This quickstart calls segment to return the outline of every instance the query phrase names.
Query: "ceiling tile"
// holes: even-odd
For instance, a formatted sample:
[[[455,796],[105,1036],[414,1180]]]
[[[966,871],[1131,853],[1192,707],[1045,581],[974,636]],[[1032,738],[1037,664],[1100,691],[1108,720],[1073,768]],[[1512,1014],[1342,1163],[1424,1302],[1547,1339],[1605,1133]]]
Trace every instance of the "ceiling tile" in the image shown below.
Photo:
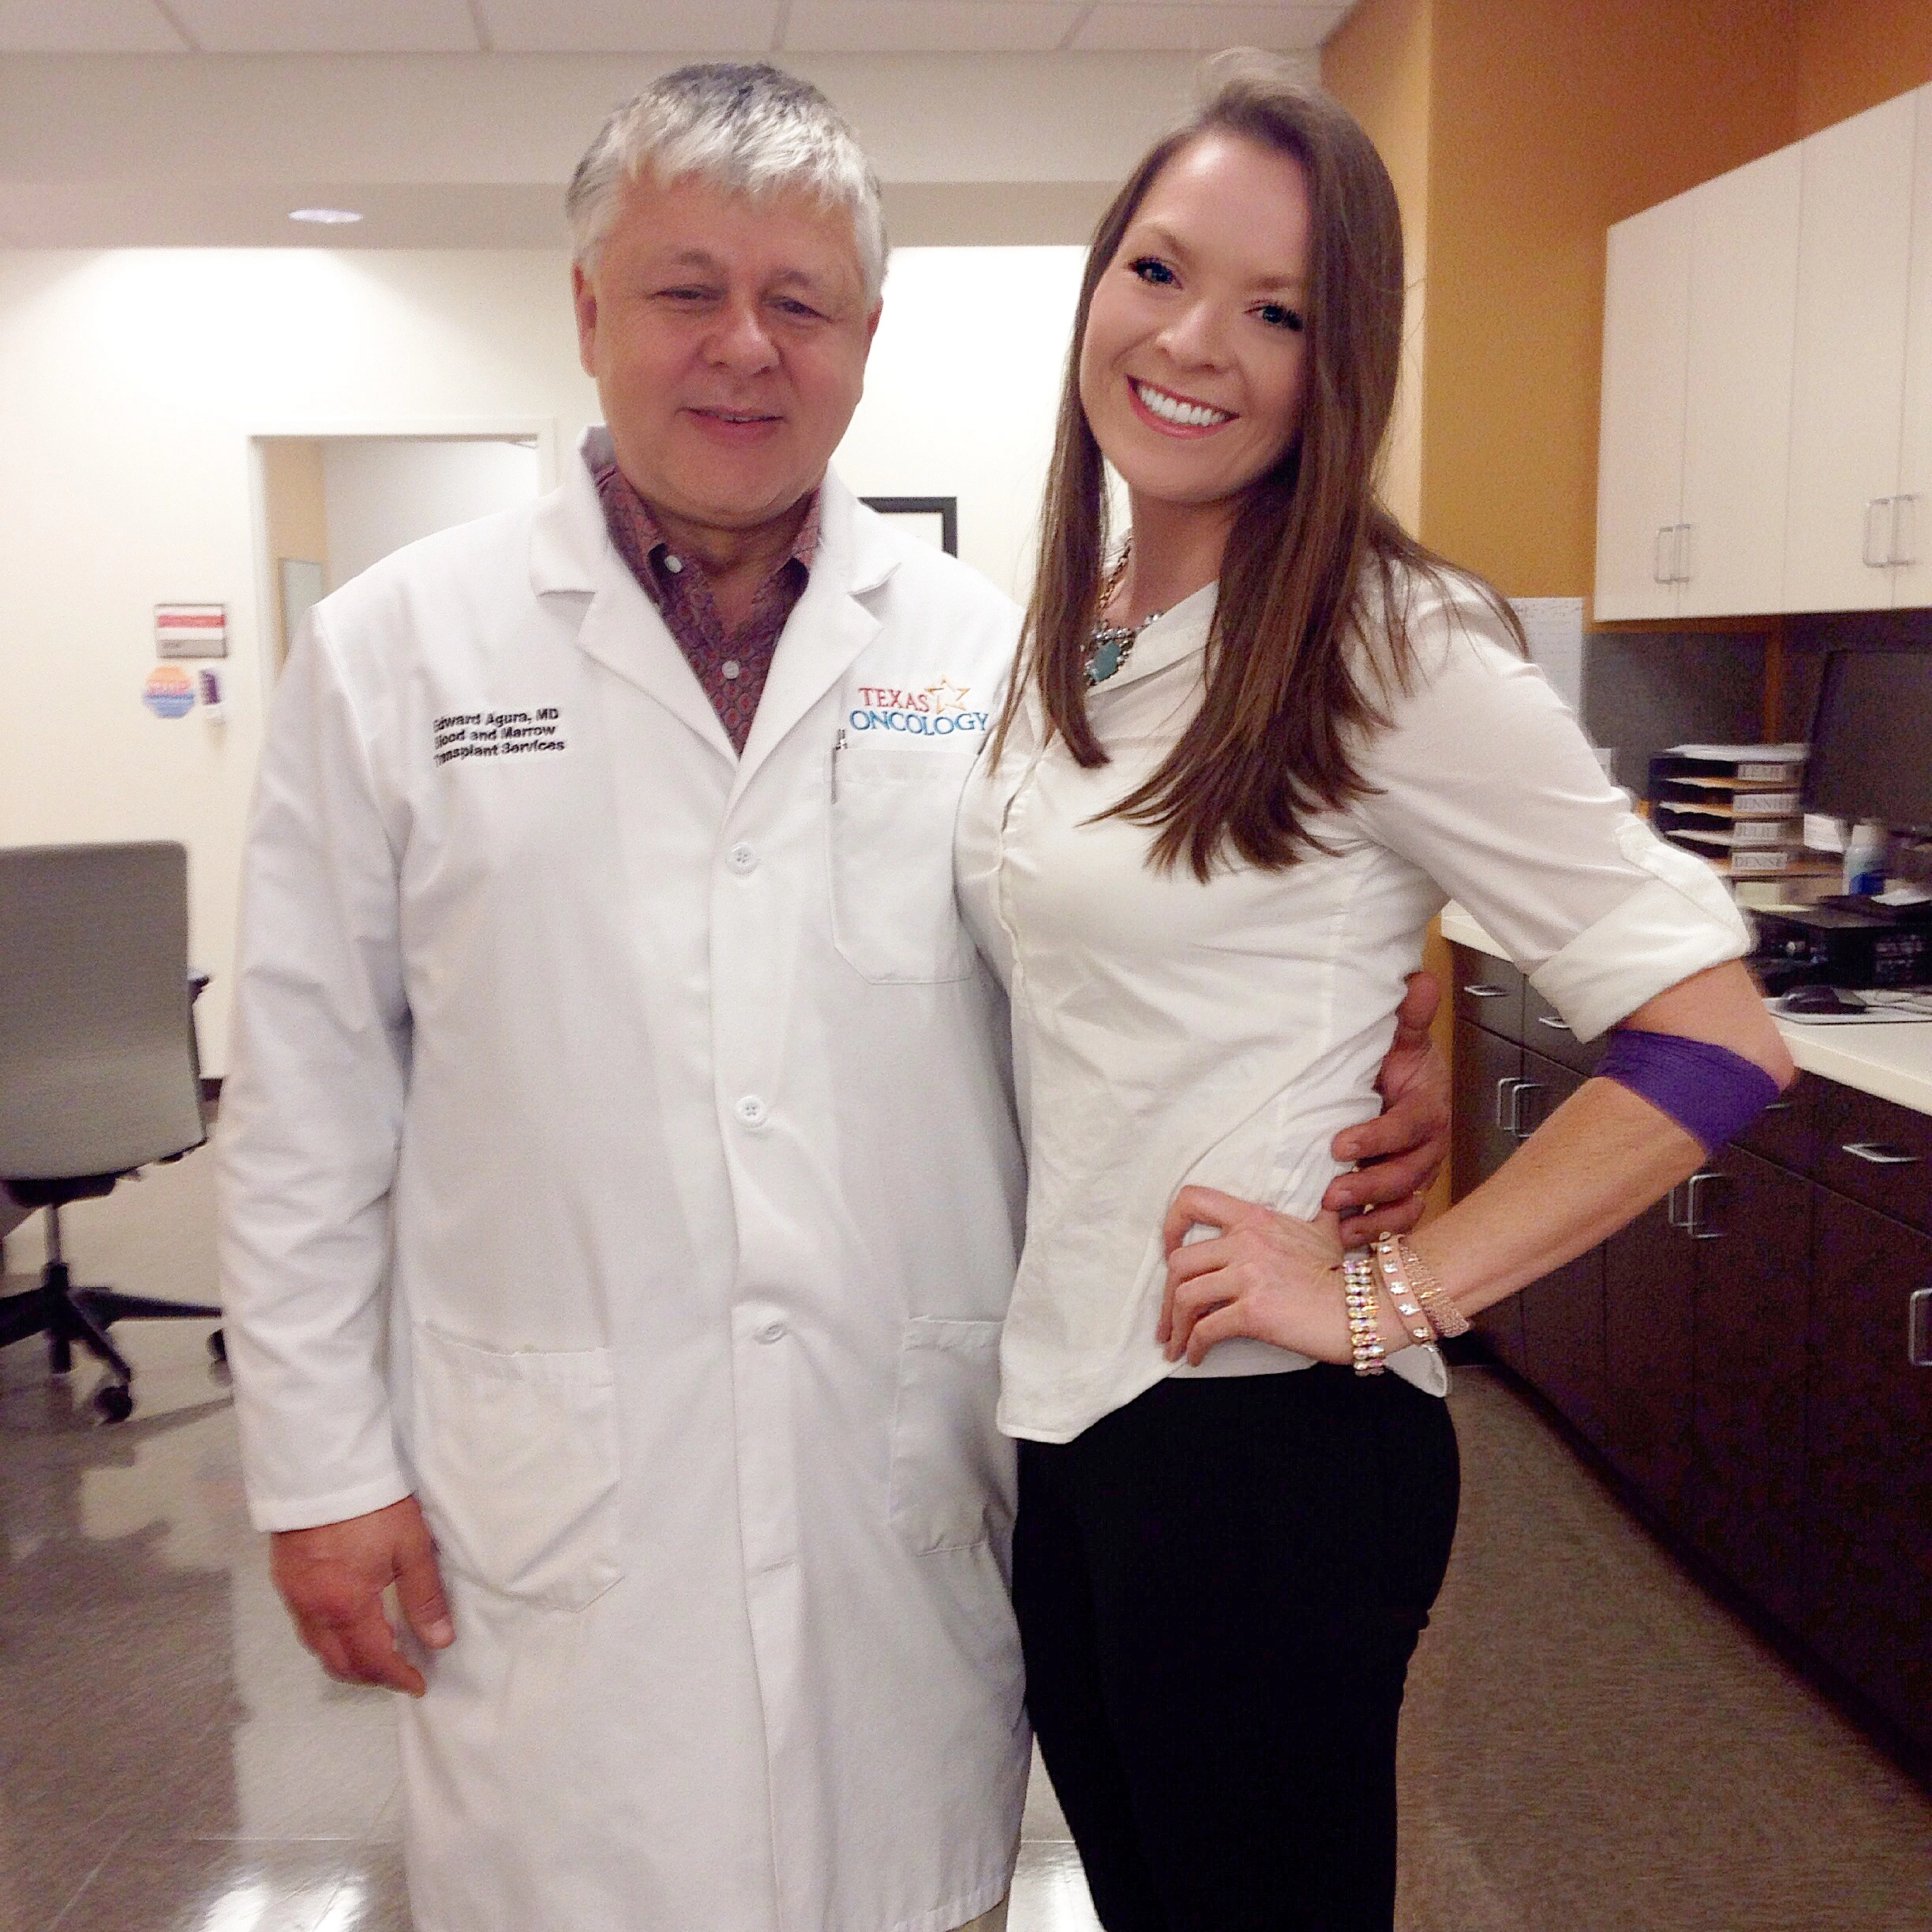
[[[819,52],[935,52],[1045,51],[1058,47],[1083,10],[1076,0],[793,0],[783,40],[786,51]]]
[[[190,50],[150,0],[0,0],[0,54],[185,52]]]
[[[1314,51],[1348,9],[1344,6],[1279,4],[1230,4],[1225,0],[1100,0],[1072,44],[1082,50],[1136,51],[1182,50],[1206,52],[1233,46],[1251,46],[1286,51]]]
[[[769,51],[773,45],[781,0],[477,0],[477,9],[493,50],[502,52],[627,53],[667,51],[721,54]]]
[[[331,0],[325,6],[309,0],[168,0],[172,13],[201,51],[221,54],[476,52],[480,44],[465,0]]]

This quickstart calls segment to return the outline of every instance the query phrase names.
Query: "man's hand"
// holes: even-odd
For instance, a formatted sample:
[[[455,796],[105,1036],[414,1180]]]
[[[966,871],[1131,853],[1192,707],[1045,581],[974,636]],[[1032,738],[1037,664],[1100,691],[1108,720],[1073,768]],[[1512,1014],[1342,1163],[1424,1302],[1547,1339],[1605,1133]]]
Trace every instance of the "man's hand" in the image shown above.
[[[1383,1231],[1407,1232],[1421,1219],[1423,1194],[1448,1155],[1451,1084],[1447,1065],[1434,1045],[1428,1030],[1441,994],[1433,975],[1420,971],[1409,976],[1391,1045],[1379,1069],[1376,1084],[1385,1106],[1380,1116],[1338,1134],[1331,1146],[1335,1159],[1364,1163],[1336,1178],[1324,1196],[1323,1208],[1341,1212],[1342,1238],[1350,1247],[1364,1245]]]
[[[422,1674],[402,1657],[382,1604],[383,1592],[393,1582],[402,1614],[415,1636],[431,1649],[446,1647],[455,1634],[436,1561],[435,1544],[413,1496],[373,1513],[309,1529],[277,1533],[271,1537],[271,1575],[304,1645],[318,1658],[330,1676],[344,1683],[382,1685],[421,1697],[427,1688]]]

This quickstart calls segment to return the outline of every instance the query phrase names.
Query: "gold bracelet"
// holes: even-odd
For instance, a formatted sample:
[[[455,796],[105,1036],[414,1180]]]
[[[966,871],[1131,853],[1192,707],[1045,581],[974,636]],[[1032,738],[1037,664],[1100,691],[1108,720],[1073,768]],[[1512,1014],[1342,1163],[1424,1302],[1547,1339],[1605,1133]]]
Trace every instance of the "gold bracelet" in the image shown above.
[[[1428,1344],[1438,1339],[1438,1331],[1410,1281],[1406,1264],[1409,1258],[1400,1236],[1385,1231],[1373,1243],[1373,1260],[1408,1335],[1418,1344]]]
[[[1406,1239],[1398,1237],[1406,1275],[1421,1306],[1442,1339],[1451,1339],[1470,1331],[1470,1321],[1450,1296],[1443,1290]]]
[[[1376,1311],[1377,1281],[1374,1266],[1367,1255],[1357,1252],[1345,1256],[1342,1264],[1345,1297],[1354,1372],[1359,1376],[1383,1373],[1385,1350],[1378,1334]]]

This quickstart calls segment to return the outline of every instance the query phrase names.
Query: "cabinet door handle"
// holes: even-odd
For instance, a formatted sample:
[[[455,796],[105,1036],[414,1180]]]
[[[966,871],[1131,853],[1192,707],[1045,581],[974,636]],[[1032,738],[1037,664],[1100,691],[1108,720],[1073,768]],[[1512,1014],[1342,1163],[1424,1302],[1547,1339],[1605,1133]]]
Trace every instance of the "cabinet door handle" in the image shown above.
[[[1915,564],[1915,496],[1901,495],[1892,499],[1892,526],[1889,562],[1895,566],[1910,566]]]
[[[1878,534],[1879,512],[1889,507],[1893,500],[1887,496],[1868,500],[1865,510],[1862,548],[1862,561],[1869,567],[1885,567],[1891,560],[1889,550],[1880,552]]]
[[[1908,1352],[1909,1365],[1919,1368],[1932,1368],[1932,1285],[1916,1290],[1909,1297]]]
[[[1522,1122],[1522,1097],[1526,1093],[1540,1093],[1544,1090],[1543,1083],[1523,1079],[1515,1081],[1511,1097],[1507,1131],[1511,1136],[1520,1142],[1528,1138],[1534,1126],[1526,1128]]]
[[[1507,1076],[1497,1081],[1495,1100],[1494,1123],[1498,1131],[1507,1134],[1512,1131],[1511,1121],[1514,1114],[1513,1105],[1506,1116],[1506,1103],[1513,1100],[1514,1092],[1522,1083],[1518,1077]]]
[[[1722,1230],[1707,1227],[1702,1223],[1699,1211],[1702,1188],[1705,1184],[1728,1178],[1720,1170],[1701,1170],[1689,1178],[1685,1185],[1686,1211],[1682,1228],[1694,1241],[1709,1241],[1722,1237]]]
[[[1666,560],[1666,541],[1672,539],[1676,526],[1659,526],[1653,545],[1653,581],[1662,585],[1672,582],[1672,564]]]
[[[1463,985],[1460,990],[1466,996],[1479,1000],[1503,998],[1507,996],[1507,989],[1489,983],[1478,983]]]
[[[1881,1166],[1899,1166],[1916,1164],[1919,1157],[1904,1148],[1886,1143],[1862,1141],[1841,1144],[1840,1151],[1869,1163]]]
[[[1539,1025],[1552,1031],[1570,1035],[1573,1031],[1568,1024],[1558,1017],[1538,1015],[1535,1022]]]
[[[1689,582],[1692,574],[1692,526],[1687,522],[1676,526],[1674,582]]]

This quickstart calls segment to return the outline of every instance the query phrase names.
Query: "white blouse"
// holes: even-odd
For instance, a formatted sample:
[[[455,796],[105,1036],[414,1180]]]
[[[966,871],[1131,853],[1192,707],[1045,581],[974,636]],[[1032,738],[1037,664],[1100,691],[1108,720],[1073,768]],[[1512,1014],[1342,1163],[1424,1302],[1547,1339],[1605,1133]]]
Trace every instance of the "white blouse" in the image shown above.
[[[1669,985],[1748,950],[1745,924],[1709,867],[1654,837],[1607,779],[1574,717],[1473,592],[1453,583],[1448,598],[1418,581],[1409,623],[1417,665],[1407,691],[1372,683],[1391,724],[1365,739],[1357,766],[1374,790],[1313,824],[1325,846],[1283,871],[1227,863],[1203,884],[1187,866],[1158,872],[1148,864],[1151,829],[1099,814],[1150,776],[1200,703],[1211,585],[1145,629],[1125,667],[1089,695],[1089,716],[1110,762],[1082,770],[1058,740],[1042,748],[1042,712],[1030,697],[995,766],[982,761],[961,803],[956,880],[965,919],[1009,994],[1017,1095],[1030,1165],[1025,1245],[1002,1345],[1001,1428],[1014,1436],[1063,1442],[1173,1372],[1154,1336],[1165,1279],[1161,1222],[1179,1188],[1199,1182],[1300,1217],[1312,1216],[1335,1172],[1332,1136],[1380,1110],[1372,1083],[1428,922],[1451,895],[1477,918],[1582,1039],[1595,1035]],[[1309,1366],[1307,1357],[1239,1338],[1210,1350],[1203,1372],[1249,1373]],[[1390,1366],[1432,1393],[1446,1393],[1447,1374],[1432,1347],[1394,1352]]]

